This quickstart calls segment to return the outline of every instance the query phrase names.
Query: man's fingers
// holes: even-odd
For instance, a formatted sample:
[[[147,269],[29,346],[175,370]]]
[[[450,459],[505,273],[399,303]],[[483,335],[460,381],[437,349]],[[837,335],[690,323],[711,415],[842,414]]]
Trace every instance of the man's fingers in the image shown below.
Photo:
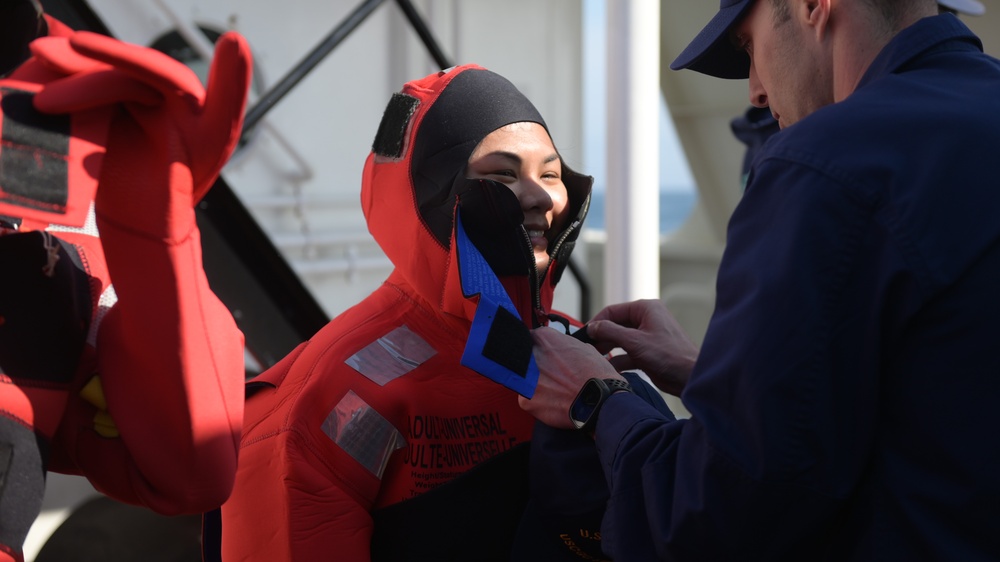
[[[611,320],[595,320],[588,324],[588,334],[591,340],[595,341],[595,347],[605,353],[616,347],[623,347],[622,343],[627,343],[631,337],[633,329],[622,326]]]
[[[611,357],[609,361],[616,371],[620,373],[624,371],[634,370],[638,368],[635,364],[630,355],[626,354],[622,354]]]
[[[650,314],[655,307],[662,306],[662,303],[656,299],[645,299],[609,305],[594,316],[594,320],[609,320],[621,325],[635,328],[639,327]]]

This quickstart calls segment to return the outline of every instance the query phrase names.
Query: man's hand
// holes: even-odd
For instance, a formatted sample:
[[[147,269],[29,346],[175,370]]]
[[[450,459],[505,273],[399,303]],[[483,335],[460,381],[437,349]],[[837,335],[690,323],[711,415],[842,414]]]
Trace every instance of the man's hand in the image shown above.
[[[656,298],[612,305],[599,312],[587,325],[587,333],[599,351],[606,353],[619,346],[627,353],[613,357],[611,361],[617,371],[639,369],[645,372],[659,389],[672,395],[679,396],[687,382],[698,356],[698,350],[661,301]]]
[[[570,429],[574,427],[569,417],[569,408],[586,381],[591,378],[622,378],[604,356],[592,347],[557,331],[546,327],[533,330],[534,347],[533,353],[540,372],[539,380],[533,398],[519,397],[519,403],[522,408],[547,425],[556,428]]]

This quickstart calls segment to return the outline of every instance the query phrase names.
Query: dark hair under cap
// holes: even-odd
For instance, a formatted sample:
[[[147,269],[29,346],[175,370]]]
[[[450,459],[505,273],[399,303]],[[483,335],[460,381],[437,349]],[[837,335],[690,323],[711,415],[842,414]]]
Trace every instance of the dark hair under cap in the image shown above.
[[[484,137],[502,126],[519,122],[535,122],[547,128],[543,118],[531,102],[506,78],[485,69],[470,69],[462,72],[451,81],[424,116],[414,141],[411,170],[418,205],[421,214],[436,237],[446,244],[450,236],[455,190],[465,182],[455,182],[464,174],[469,157]]]

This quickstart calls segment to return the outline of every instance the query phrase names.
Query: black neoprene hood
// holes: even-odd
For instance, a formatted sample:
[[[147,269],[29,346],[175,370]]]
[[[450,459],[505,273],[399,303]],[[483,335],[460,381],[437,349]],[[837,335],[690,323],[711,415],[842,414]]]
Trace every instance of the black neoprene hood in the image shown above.
[[[455,183],[465,171],[468,159],[481,141],[494,130],[512,123],[527,121],[546,125],[537,109],[506,78],[487,70],[465,70],[454,78],[427,112],[414,141],[411,172],[420,213],[437,239],[446,245],[451,235],[453,203],[458,190],[462,189],[463,182]]]
[[[464,176],[468,159],[482,139],[500,127],[519,122],[535,122],[548,129],[542,116],[530,101],[506,78],[486,69],[468,69],[463,71],[450,82],[427,112],[415,137],[412,155],[411,171],[418,207],[424,220],[436,238],[447,247],[451,234],[454,201],[459,192],[467,187]],[[565,184],[569,192],[570,216],[576,216],[590,189],[591,178],[575,173],[563,164]]]

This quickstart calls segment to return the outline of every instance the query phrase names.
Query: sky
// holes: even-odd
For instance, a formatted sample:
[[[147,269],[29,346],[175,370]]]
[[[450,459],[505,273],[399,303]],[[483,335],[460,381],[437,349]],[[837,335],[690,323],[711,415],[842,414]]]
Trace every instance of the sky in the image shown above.
[[[583,78],[585,90],[583,101],[586,118],[584,122],[584,156],[588,171],[595,176],[595,189],[603,189],[606,176],[606,158],[604,141],[606,129],[606,104],[605,81],[606,57],[605,0],[583,0],[583,59],[584,63]],[[660,117],[660,143],[661,147],[660,176],[661,189],[665,191],[694,191],[694,181],[661,94]]]

